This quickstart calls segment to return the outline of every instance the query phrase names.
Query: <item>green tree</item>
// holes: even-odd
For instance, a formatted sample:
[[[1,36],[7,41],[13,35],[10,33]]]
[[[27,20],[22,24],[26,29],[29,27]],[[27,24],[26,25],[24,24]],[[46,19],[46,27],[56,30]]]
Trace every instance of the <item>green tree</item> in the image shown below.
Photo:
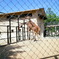
[[[45,21],[45,26],[48,25],[53,25],[54,23],[54,25],[59,23],[59,16],[56,15],[51,9],[52,8],[48,8],[46,12],[47,19]]]
[[[59,16],[56,15],[51,9],[52,8],[48,8],[46,11],[46,13],[47,19],[43,22],[45,22],[45,26],[50,25],[58,25],[59,23]],[[45,29],[52,32],[50,33],[54,32],[56,33],[56,32],[54,27],[49,27],[51,28],[47,28]],[[57,30],[59,30],[59,27],[56,27]],[[52,34],[51,36],[53,36]]]

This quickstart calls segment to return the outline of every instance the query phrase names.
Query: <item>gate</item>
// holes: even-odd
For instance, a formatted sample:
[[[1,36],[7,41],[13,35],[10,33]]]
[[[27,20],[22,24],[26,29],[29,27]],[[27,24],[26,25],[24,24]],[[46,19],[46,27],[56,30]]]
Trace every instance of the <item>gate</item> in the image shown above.
[[[28,40],[30,40],[30,34],[28,30],[28,27],[25,22],[27,21],[23,20],[22,19],[23,23],[22,21],[22,27],[21,25],[19,29],[19,26],[12,26],[12,23],[10,27],[8,24],[7,29],[7,42],[8,44],[21,41]]]
[[[7,42],[8,44],[11,43],[11,37],[10,26],[7,26]]]
[[[29,33],[27,25],[26,26],[25,21],[24,19],[22,24],[23,24],[19,29],[19,26],[16,27],[16,39],[17,43],[19,41],[29,40],[30,38],[30,33]]]
[[[28,19],[26,20],[27,19],[21,20],[19,21],[19,19],[15,22],[16,21],[11,21],[12,18],[9,18],[8,25],[7,23],[6,27],[5,31],[6,29],[6,34],[3,34],[7,36],[5,36],[7,40],[7,42],[6,40],[7,44],[8,44],[21,41],[28,40],[30,40],[32,36],[31,34],[32,33],[28,31],[28,25],[27,27],[26,23]],[[19,22],[22,24],[19,29]],[[21,21],[22,21],[22,22],[21,23]],[[4,25],[4,27],[5,27],[5,26]],[[2,29],[3,29],[3,28],[2,27]]]
[[[16,26],[11,26],[11,30],[10,31],[10,26],[8,24],[7,29],[7,42],[8,44],[16,42]]]

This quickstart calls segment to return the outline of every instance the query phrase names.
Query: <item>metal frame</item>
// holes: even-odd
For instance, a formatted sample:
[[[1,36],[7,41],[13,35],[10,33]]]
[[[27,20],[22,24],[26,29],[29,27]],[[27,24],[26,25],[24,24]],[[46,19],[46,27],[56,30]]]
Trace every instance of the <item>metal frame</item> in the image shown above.
[[[12,15],[9,19],[9,25],[7,27],[7,42],[9,45],[12,41],[10,40],[12,39],[11,34],[11,23]],[[18,26],[16,26],[16,42],[22,41],[21,40],[21,39],[19,27],[19,23],[20,15],[19,15],[17,20],[18,22]],[[25,32],[26,34],[25,29],[25,23],[26,25],[25,21],[25,17],[23,21],[23,26],[21,27],[22,29],[22,40],[26,40],[26,38],[25,35],[26,37]],[[30,39],[30,33],[28,31],[28,26],[27,29],[27,39],[31,40]]]

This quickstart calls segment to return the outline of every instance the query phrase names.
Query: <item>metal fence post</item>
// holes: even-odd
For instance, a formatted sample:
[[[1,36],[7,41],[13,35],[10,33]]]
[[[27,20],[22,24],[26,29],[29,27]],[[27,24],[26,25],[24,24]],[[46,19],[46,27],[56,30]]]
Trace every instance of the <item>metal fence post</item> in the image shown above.
[[[18,25],[16,28],[16,42],[20,41],[21,39],[20,38],[20,34],[18,33],[20,33],[18,29]]]
[[[16,29],[16,42],[18,42],[18,35],[17,26]]]
[[[9,24],[10,36],[10,44],[11,42],[11,17],[9,20]]]
[[[9,26],[7,26],[7,27],[7,44],[10,44],[10,38],[9,33],[10,35]]]

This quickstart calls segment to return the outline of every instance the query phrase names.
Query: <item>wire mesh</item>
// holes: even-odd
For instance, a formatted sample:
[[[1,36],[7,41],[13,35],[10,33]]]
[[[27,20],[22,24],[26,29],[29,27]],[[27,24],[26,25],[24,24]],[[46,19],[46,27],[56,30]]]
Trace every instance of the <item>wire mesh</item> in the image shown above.
[[[0,0],[0,59],[59,59],[59,7],[58,9],[59,4],[59,0],[42,0],[44,1],[40,0]],[[38,37],[36,37],[36,35],[32,32],[34,31],[28,31],[28,26],[26,24],[27,21],[28,23],[29,19],[33,21],[33,22],[41,28],[40,31],[41,29],[40,35],[39,33]],[[42,10],[40,14],[40,10],[39,12],[35,12],[32,11],[32,14],[29,12],[26,13],[26,9],[28,11],[33,10],[36,10],[42,8],[44,8],[45,13],[47,18],[43,17],[42,13],[44,12]],[[41,18],[38,21],[39,16],[38,18],[37,14],[38,13]],[[23,17],[27,16],[25,17],[30,16],[30,18],[28,18],[28,19]],[[37,40],[38,41],[34,41],[35,38],[37,38]],[[35,14],[34,15],[36,16],[33,16],[33,14]],[[19,13],[20,11],[20,14],[17,14]],[[22,24],[22,26],[19,25]],[[16,11],[17,13],[15,13]],[[43,38],[42,36],[43,34]],[[43,19],[45,20],[42,20]]]

